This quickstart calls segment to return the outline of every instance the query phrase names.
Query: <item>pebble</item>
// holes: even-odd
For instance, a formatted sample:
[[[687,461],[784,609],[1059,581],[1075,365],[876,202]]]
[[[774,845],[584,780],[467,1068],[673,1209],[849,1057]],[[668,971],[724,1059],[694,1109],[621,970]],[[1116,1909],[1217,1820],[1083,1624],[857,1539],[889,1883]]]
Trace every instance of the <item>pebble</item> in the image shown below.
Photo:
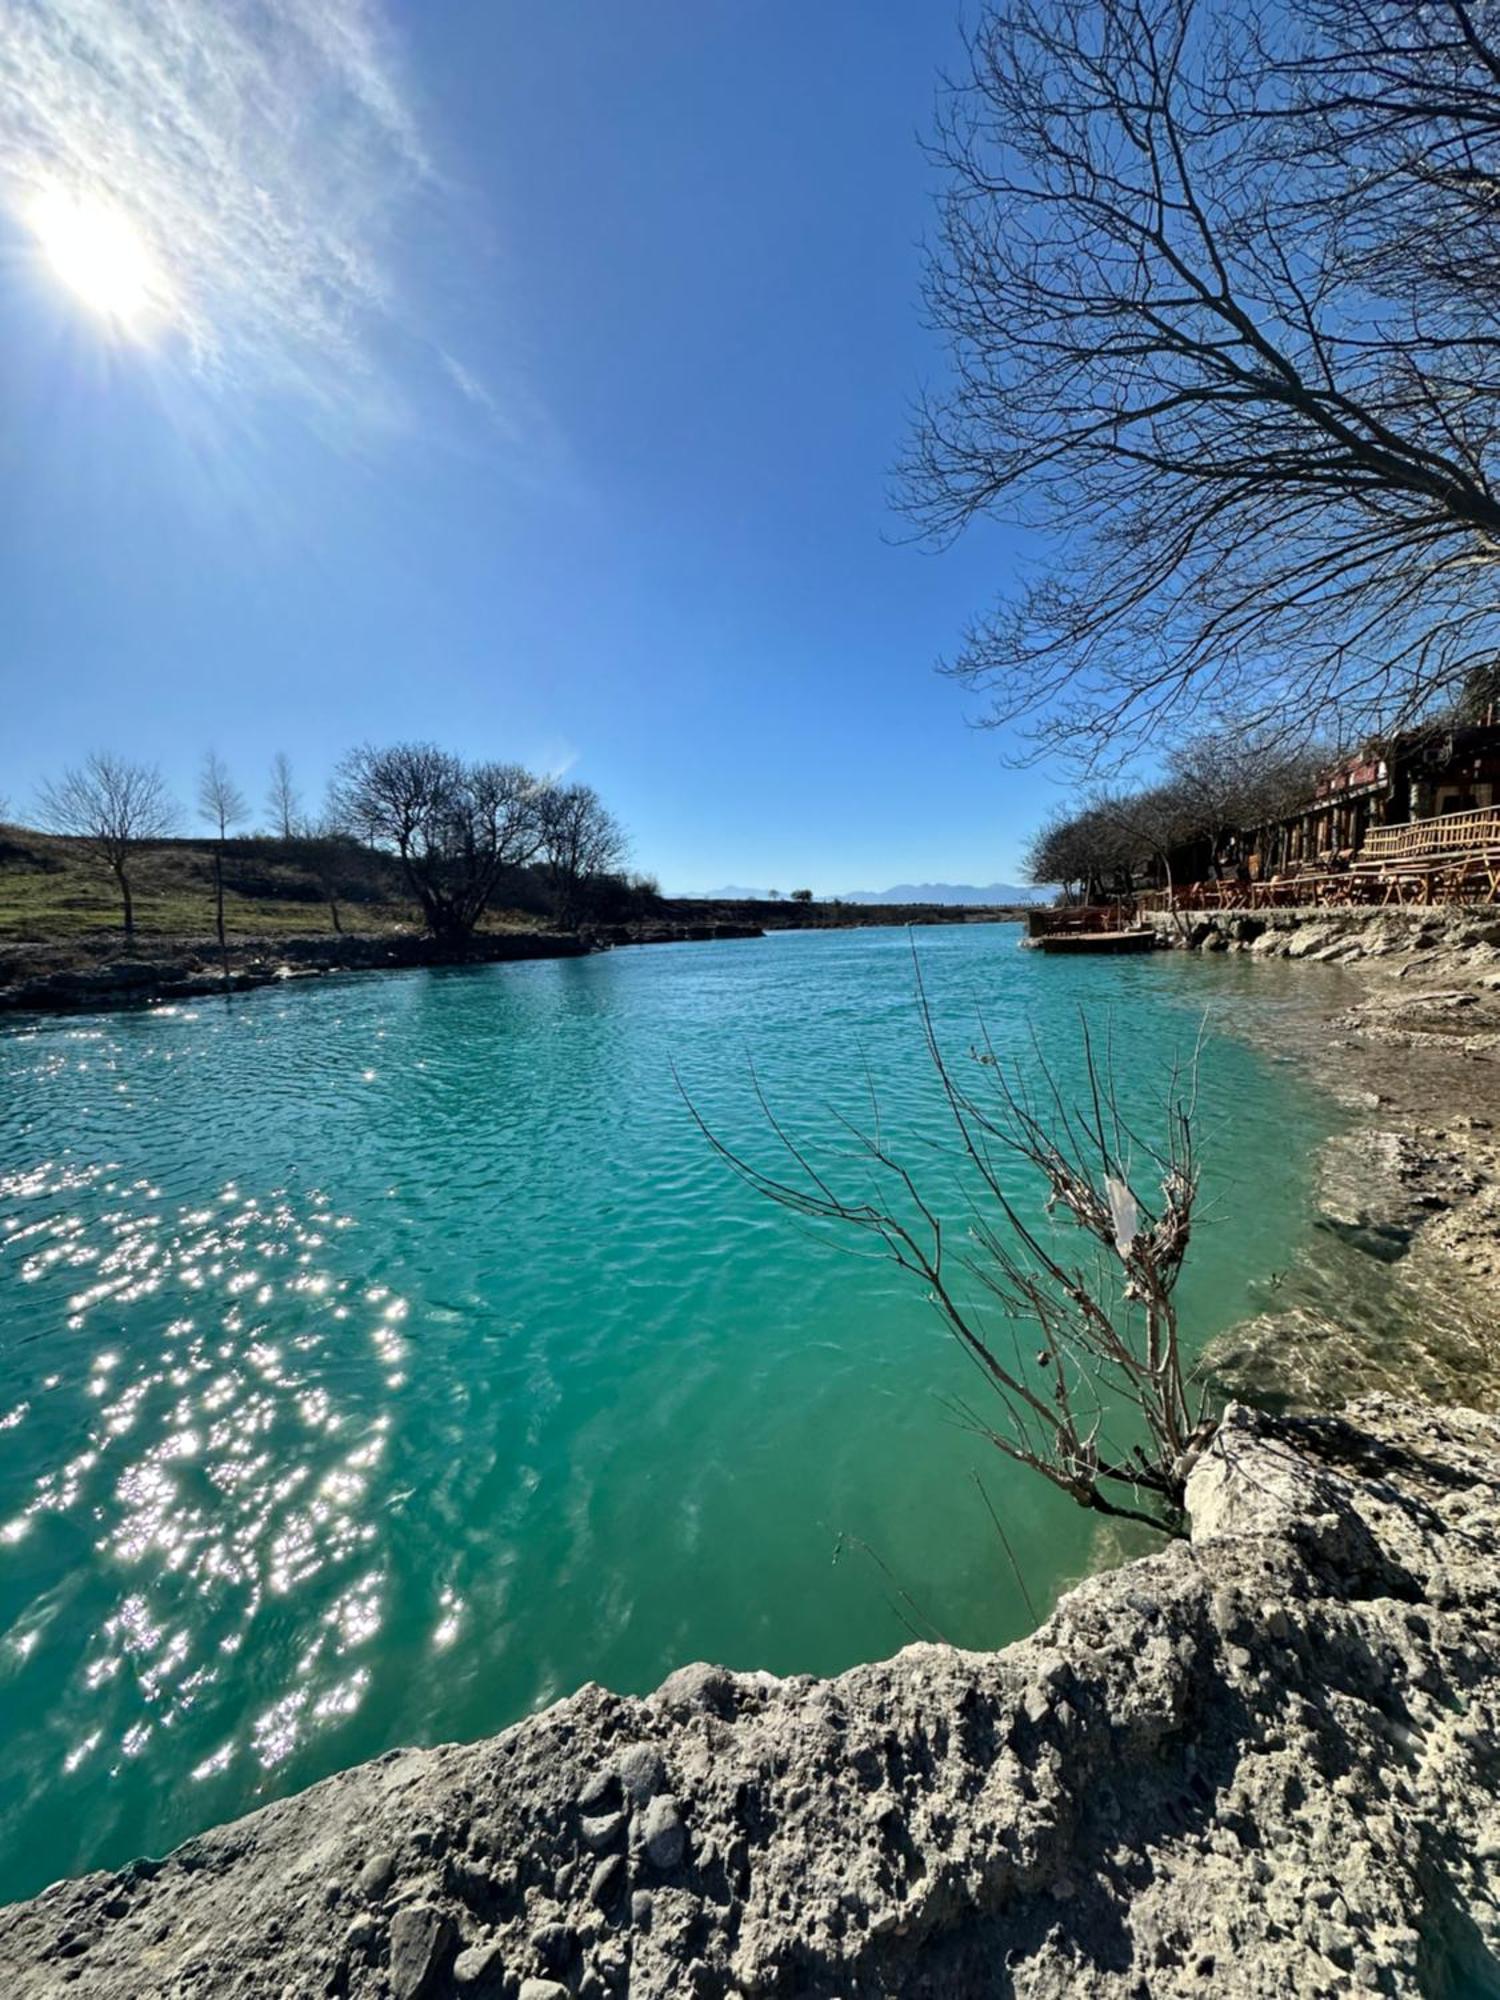
[[[588,1814],[608,1805],[613,1799],[618,1784],[614,1774],[606,1771],[596,1774],[577,1795],[577,1804],[581,1812]]]
[[[362,1951],[374,1942],[379,1933],[378,1923],[370,1914],[365,1913],[356,1917],[349,1925],[344,1935],[345,1948],[351,1951]]]
[[[1027,1688],[1022,1700],[1022,1712],[1026,1720],[1034,1726],[1038,1726],[1049,1717],[1051,1706],[1047,1693],[1042,1687],[1033,1685]]]
[[[695,1663],[674,1671],[661,1686],[656,1697],[661,1704],[675,1711],[699,1709],[726,1717],[734,1712],[737,1692],[734,1677],[723,1668]]]
[[[395,1860],[391,1854],[382,1852],[371,1857],[360,1871],[357,1881],[358,1890],[367,1900],[376,1901],[383,1896],[395,1874]]]
[[[619,1781],[629,1802],[636,1807],[644,1806],[654,1795],[662,1791],[665,1780],[664,1764],[659,1751],[649,1744],[637,1744],[625,1752],[619,1760],[616,1768]]]
[[[497,1943],[487,1942],[467,1947],[455,1960],[453,1971],[454,1982],[461,1988],[476,1988],[493,1978],[497,1979],[501,1968],[501,1949]]]
[[[649,1928],[653,1907],[653,1899],[650,1891],[642,1889],[633,1893],[631,1900],[631,1920],[633,1925],[641,1929]]]
[[[601,1909],[606,1909],[615,1901],[624,1886],[625,1864],[622,1856],[615,1854],[602,1859],[592,1873],[589,1890],[590,1900]]]
[[[431,1904],[405,1905],[397,1911],[391,1922],[388,1985],[395,2000],[415,2000],[428,1991],[453,1940],[452,1922]]]
[[[538,1954],[546,1964],[556,1965],[564,1961],[572,1950],[574,1940],[572,1932],[566,1924],[554,1922],[543,1925],[533,1933],[532,1942]]]
[[[682,1858],[687,1838],[677,1801],[669,1794],[660,1794],[652,1799],[646,1809],[640,1824],[641,1835],[648,1857],[654,1866],[665,1871],[676,1867]]]
[[[626,1823],[624,1813],[613,1813],[596,1817],[586,1817],[581,1820],[580,1832],[584,1845],[594,1851],[598,1851],[612,1844],[622,1832]]]
[[[570,2000],[568,1989],[559,1982],[551,1979],[531,1977],[522,1981],[517,2000]]]

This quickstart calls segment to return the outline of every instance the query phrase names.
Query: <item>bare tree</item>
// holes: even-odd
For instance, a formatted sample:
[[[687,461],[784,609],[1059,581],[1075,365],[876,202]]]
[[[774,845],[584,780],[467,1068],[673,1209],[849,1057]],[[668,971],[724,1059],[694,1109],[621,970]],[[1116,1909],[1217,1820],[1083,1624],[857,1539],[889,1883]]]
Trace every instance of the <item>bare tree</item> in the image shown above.
[[[290,761],[285,751],[277,751],[273,757],[271,769],[271,781],[267,804],[272,829],[281,840],[288,841],[296,837],[301,823],[301,797],[294,783]]]
[[[93,752],[80,767],[68,768],[59,780],[45,784],[38,794],[38,814],[44,827],[77,840],[87,853],[107,866],[115,878],[122,900],[124,933],[128,942],[134,940],[135,928],[130,863],[134,848],[141,842],[167,837],[177,825],[177,810],[156,767],[134,763],[105,752]]]
[[[1205,842],[1215,856],[1234,839],[1244,842],[1261,828],[1304,807],[1313,796],[1317,773],[1331,761],[1331,752],[1315,748],[1300,751],[1241,727],[1227,727],[1194,736],[1168,751],[1166,777],[1151,786],[1096,788],[1079,810],[1051,818],[1035,837],[1027,859],[1030,880],[1078,887],[1086,898],[1133,895],[1141,878],[1171,888],[1181,852]]]
[[[940,1047],[918,972],[919,1000],[927,1047],[945,1099],[970,1220],[961,1245],[884,1134],[873,1083],[868,1129],[838,1120],[853,1157],[843,1170],[816,1159],[779,1120],[755,1078],[755,1096],[780,1154],[775,1167],[761,1166],[714,1134],[688,1097],[689,1110],[716,1152],[750,1187],[798,1215],[872,1238],[893,1263],[918,1281],[998,1403],[998,1422],[965,1403],[957,1406],[969,1425],[1004,1454],[1039,1473],[1086,1508],[1182,1534],[1186,1478],[1216,1427],[1185,1366],[1174,1293],[1189,1243],[1199,1178],[1192,1136],[1197,1067],[1170,1075],[1163,1140],[1146,1140],[1125,1120],[1108,1053],[1100,1060],[1085,1028],[1083,1100],[1069,1107],[1041,1055],[1039,1089],[1007,1073],[986,1036],[971,1053],[977,1084],[961,1081]],[[1051,1225],[1027,1221],[1014,1194],[1017,1162],[1036,1176]]]
[[[396,855],[433,938],[453,949],[467,945],[507,870],[530,863],[543,840],[540,817],[543,794],[535,778],[518,764],[467,763],[429,744],[405,744],[383,749],[363,745],[341,763],[330,797],[330,824]]]
[[[1315,0],[1307,10],[1248,0],[996,0],[970,40],[967,73],[943,98],[935,151],[947,180],[927,302],[953,356],[952,386],[925,404],[908,468],[908,499],[922,525],[942,539],[985,513],[1008,515],[1059,537],[1060,561],[971,627],[951,671],[989,701],[993,721],[1027,720],[1035,749],[1062,748],[1101,769],[1180,725],[1205,696],[1258,729],[1356,738],[1398,726],[1456,690],[1499,641],[1492,580],[1500,546],[1500,378],[1493,366],[1500,266],[1500,47],[1492,11],[1459,1]]]
[[[581,784],[547,786],[539,799],[540,853],[559,921],[567,928],[574,927],[579,919],[581,894],[589,880],[620,870],[628,853],[627,835],[591,786]]]
[[[1058,885],[1067,899],[1088,903],[1133,894],[1138,852],[1117,818],[1091,803],[1077,810],[1055,814],[1038,832],[1027,851],[1027,880],[1038,885]]]
[[[1320,200],[1333,206],[1345,245],[1366,259],[1365,273],[1384,299],[1403,302],[1411,331],[1421,322],[1424,366],[1444,351],[1458,368],[1469,368],[1494,349],[1493,303],[1500,290],[1500,216],[1496,209],[1496,146],[1500,139],[1500,36],[1490,0],[1426,0],[1418,6],[1395,0],[1305,0],[1289,41],[1265,32],[1254,14],[1243,65],[1270,80],[1255,107],[1272,134],[1274,157],[1284,160],[1312,158],[1322,170]]]
[[[1307,805],[1313,797],[1318,774],[1336,760],[1333,749],[1319,744],[1290,750],[1274,736],[1264,741],[1255,731],[1228,726],[1192,737],[1169,751],[1167,785],[1178,802],[1178,810],[1188,838],[1203,837],[1217,845],[1230,836],[1248,834]]]
[[[1201,829],[1181,793],[1169,782],[1133,790],[1103,789],[1095,797],[1092,810],[1107,824],[1115,827],[1122,838],[1127,858],[1129,893],[1133,893],[1137,873],[1159,878],[1171,897],[1173,890],[1173,855],[1178,848],[1197,837]]]
[[[304,821],[299,833],[299,858],[319,887],[329,911],[331,927],[336,934],[343,934],[341,907],[348,899],[366,902],[378,899],[388,886],[383,880],[389,865],[385,856],[362,844],[332,817],[309,824]]]
[[[213,870],[214,878],[216,931],[227,982],[228,962],[224,898],[224,869],[225,845],[230,829],[243,823],[248,815],[247,802],[215,750],[210,749],[205,755],[200,774],[198,789],[199,815],[213,828],[215,837]]]

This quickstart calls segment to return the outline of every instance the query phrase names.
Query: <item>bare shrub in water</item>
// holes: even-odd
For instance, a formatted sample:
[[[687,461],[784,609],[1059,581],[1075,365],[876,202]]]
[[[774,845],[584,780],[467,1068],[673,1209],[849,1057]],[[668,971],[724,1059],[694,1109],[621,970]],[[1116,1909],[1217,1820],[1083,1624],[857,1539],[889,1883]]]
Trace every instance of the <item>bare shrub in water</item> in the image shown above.
[[[1002,1414],[993,1421],[965,1402],[957,1405],[966,1423],[1008,1457],[1040,1474],[1086,1508],[1182,1534],[1186,1478],[1215,1430],[1204,1391],[1191,1383],[1183,1359],[1174,1290],[1188,1249],[1200,1180],[1193,1140],[1197,1064],[1174,1066],[1166,1092],[1161,1140],[1143,1139],[1122,1112],[1111,1050],[1101,1056],[1084,1025],[1085,1088],[1079,1104],[1068,1103],[1039,1049],[1036,1087],[1001,1061],[987,1035],[969,1053],[974,1083],[960,1081],[939,1043],[918,969],[918,997],[927,1048],[944,1095],[971,1216],[958,1243],[884,1136],[873,1079],[868,1130],[834,1113],[848,1144],[837,1167],[815,1160],[776,1116],[752,1068],[754,1094],[785,1164],[773,1173],[728,1145],[711,1129],[685,1091],[690,1112],[715,1151],[748,1186],[796,1214],[872,1236],[895,1264],[916,1277],[983,1377]],[[1039,1231],[1026,1221],[1006,1183],[1017,1164],[1041,1183],[1053,1226]],[[1112,1442],[1106,1413],[1108,1404],[1133,1409],[1134,1442]],[[846,1184],[857,1170],[863,1192]]]

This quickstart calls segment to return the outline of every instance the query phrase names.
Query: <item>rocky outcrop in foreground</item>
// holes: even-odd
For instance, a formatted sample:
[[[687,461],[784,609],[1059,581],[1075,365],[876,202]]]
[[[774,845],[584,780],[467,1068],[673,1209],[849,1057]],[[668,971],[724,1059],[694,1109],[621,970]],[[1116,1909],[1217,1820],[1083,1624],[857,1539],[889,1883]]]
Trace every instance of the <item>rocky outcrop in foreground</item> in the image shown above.
[[[565,2000],[566,1995],[1003,1996],[1453,1994],[1496,1990],[1500,1956],[1500,1424],[1480,1416],[1369,1399],[1343,1419],[1269,1420],[1235,1406],[1191,1482],[1193,1540],[1077,1587],[1035,1637],[992,1656],[921,1646],[829,1681],[684,1668],[646,1700],[590,1688],[485,1743],[392,1754],[187,1844],[168,1860],[65,1884],[0,1914],[0,1977],[9,2000],[27,1996],[370,1996],[370,2000]]]

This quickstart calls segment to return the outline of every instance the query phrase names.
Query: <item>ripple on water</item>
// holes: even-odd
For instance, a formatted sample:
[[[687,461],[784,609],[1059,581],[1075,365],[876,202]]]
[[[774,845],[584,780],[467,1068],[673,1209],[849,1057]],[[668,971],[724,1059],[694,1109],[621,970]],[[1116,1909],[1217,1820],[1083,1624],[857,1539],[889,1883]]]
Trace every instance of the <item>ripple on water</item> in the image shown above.
[[[979,1449],[947,1423],[937,1398],[971,1384],[934,1320],[897,1274],[814,1241],[727,1176],[690,1123],[670,1072],[674,1058],[715,1125],[758,1144],[744,1053],[800,1130],[831,1132],[821,1104],[863,1113],[866,1063],[879,1080],[887,1129],[934,1162],[943,1112],[925,1071],[905,939],[867,931],[444,974],[407,974],[0,1034],[0,1542],[0,1900],[65,1872],[163,1849],[200,1826],[392,1744],[488,1731],[590,1677],[645,1688],[685,1657],[824,1672],[902,1644],[914,1604],[955,1642],[994,1644],[1030,1621],[966,1474]],[[1041,1036],[1064,1068],[1075,1058],[1077,1007],[1110,1008],[1136,1093],[1197,1029],[1196,1002],[1228,984],[1179,958],[1067,967],[1014,951],[1014,932],[970,926],[925,935],[928,992],[957,1048],[972,1040],[976,1004],[1009,1053]],[[1207,1335],[1242,1315],[1297,1222],[1300,1193],[1285,1164],[1322,1132],[1321,1111],[1238,1042],[1215,1041],[1203,1084],[1215,1207],[1231,1224],[1210,1233],[1185,1297]],[[983,1471],[1038,1604],[1087,1562],[1088,1525],[988,1458]]]
[[[201,1705],[260,1626],[302,1626],[294,1690],[231,1729],[194,1773],[225,1772],[238,1757],[271,1769],[292,1755],[310,1724],[352,1711],[370,1676],[348,1664],[378,1636],[385,1572],[371,1495],[388,1449],[392,1395],[402,1382],[404,1300],[360,1281],[356,1261],[335,1254],[350,1220],[319,1190],[249,1193],[233,1182],[192,1207],[167,1201],[152,1182],[66,1168],[11,1177],[0,1189],[13,1222],[0,1244],[22,1286],[48,1285],[63,1311],[50,1338],[40,1329],[6,1357],[16,1455],[34,1469],[1,1533],[12,1548],[35,1539],[44,1578],[49,1550],[71,1550],[84,1567],[19,1607],[5,1636],[13,1654],[27,1660],[48,1627],[57,1642],[47,1732],[65,1741],[66,1772],[93,1757],[115,1770]]]

